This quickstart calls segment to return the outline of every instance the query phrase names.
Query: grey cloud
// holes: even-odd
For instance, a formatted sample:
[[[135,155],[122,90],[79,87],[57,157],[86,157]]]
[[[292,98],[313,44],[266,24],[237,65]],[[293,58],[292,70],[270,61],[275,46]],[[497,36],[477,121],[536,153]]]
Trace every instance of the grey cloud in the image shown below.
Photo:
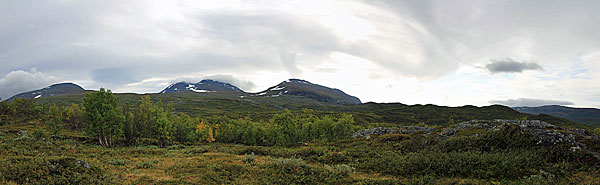
[[[495,104],[500,104],[512,107],[521,107],[525,106],[532,107],[548,105],[574,105],[574,103],[569,101],[553,100],[534,99],[524,98],[520,98],[518,99],[498,100],[494,100],[489,102]]]
[[[486,64],[485,68],[492,73],[520,73],[526,70],[542,70],[542,67],[536,63],[532,62],[518,62],[510,58],[506,58],[508,59],[500,60],[492,60],[492,62],[488,64]]]
[[[136,82],[136,80],[133,75],[134,74],[131,70],[124,68],[103,68],[105,69],[100,69],[92,71],[92,77],[94,81],[105,84],[125,84],[129,83]]]
[[[44,73],[38,72],[35,68],[28,71],[18,70],[9,72],[7,75],[0,79],[0,98],[5,99],[9,98],[19,93],[42,88],[52,84],[52,83],[57,82],[55,78]]]
[[[248,80],[237,78],[231,75],[213,75],[209,76],[206,76],[202,78],[204,79],[208,79],[229,83],[245,91],[251,91],[255,90],[256,86],[253,82]]]
[[[336,36],[329,30],[319,25],[295,16],[265,13],[257,13],[249,14],[230,12],[213,12],[195,16],[206,28],[201,30],[204,35],[219,40],[225,41],[233,47],[232,55],[252,56],[259,57],[264,61],[256,61],[257,63],[270,64],[270,68],[281,68],[288,71],[293,76],[300,76],[302,73],[298,66],[302,65],[297,59],[299,58],[298,53],[302,53],[302,55],[308,57],[303,59],[319,60],[323,59],[333,52],[341,49],[342,45]]]

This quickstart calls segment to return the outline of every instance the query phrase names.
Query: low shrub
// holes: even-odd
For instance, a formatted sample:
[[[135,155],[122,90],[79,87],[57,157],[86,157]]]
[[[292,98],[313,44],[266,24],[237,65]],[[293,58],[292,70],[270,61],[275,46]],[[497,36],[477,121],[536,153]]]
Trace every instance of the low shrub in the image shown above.
[[[19,158],[9,159],[0,163],[0,182],[5,181],[15,182],[18,184],[108,184],[110,179],[106,179],[106,175],[102,169],[92,166],[88,168],[78,163],[76,159],[72,158]]]
[[[247,147],[237,152],[238,155],[242,155],[251,154],[251,153],[257,155],[261,155],[265,156],[266,155],[270,155],[270,152],[263,147],[253,146],[249,146],[251,147]]]
[[[494,153],[475,151],[445,153],[434,151],[424,151],[416,153],[411,153],[404,155],[390,151],[381,153],[376,157],[359,164],[361,168],[392,175],[409,176],[417,175],[418,176],[429,175],[451,177],[470,177],[488,179],[499,179],[504,178],[511,179],[531,175],[533,170],[541,167],[546,161],[534,152],[527,150],[508,150]]]
[[[117,166],[122,166],[130,162],[129,160],[125,159],[116,159],[108,161],[107,160],[106,164]]]
[[[339,164],[341,165],[336,165],[332,166],[326,165],[325,168],[326,169],[335,174],[340,176],[345,177],[353,173],[355,169],[352,167],[345,164]]]
[[[256,155],[253,153],[249,154],[246,154],[244,159],[243,160],[244,163],[253,165],[255,162]]]
[[[153,165],[158,163],[158,160],[152,160],[148,161],[142,162],[136,164],[136,168],[141,169],[148,169],[153,167]]]
[[[47,134],[43,131],[39,129],[37,130],[35,130],[32,134],[33,138],[35,138],[37,140],[43,139],[47,138]]]
[[[331,152],[333,153],[328,153],[325,155],[318,158],[318,161],[321,162],[329,164],[336,163],[343,163],[350,162],[351,160],[351,158],[346,155],[342,154],[344,153],[335,152]]]
[[[170,150],[176,150],[185,149],[186,146],[182,145],[170,145],[172,146],[168,146],[167,149]]]
[[[380,142],[395,142],[399,141],[406,140],[410,139],[410,136],[405,134],[384,134],[386,135],[382,135],[378,137],[377,136],[377,141]]]
[[[185,149],[184,153],[187,154],[202,154],[208,152],[208,149],[205,147],[192,147],[194,148],[189,148]]]

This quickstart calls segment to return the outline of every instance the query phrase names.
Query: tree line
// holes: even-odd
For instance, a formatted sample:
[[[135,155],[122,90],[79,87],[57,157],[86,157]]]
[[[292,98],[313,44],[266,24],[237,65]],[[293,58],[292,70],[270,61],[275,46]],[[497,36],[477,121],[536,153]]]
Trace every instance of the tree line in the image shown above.
[[[171,104],[165,106],[161,101],[153,102],[149,96],[142,96],[137,107],[127,107],[119,103],[119,99],[109,90],[102,88],[98,91],[86,93],[84,97],[82,106],[75,104],[68,106],[40,105],[29,99],[16,99],[10,102],[6,101],[0,103],[0,124],[5,120],[19,121],[20,118],[40,119],[46,126],[46,130],[55,136],[59,134],[61,129],[82,130],[95,142],[104,147],[111,147],[117,145],[128,145],[155,144],[163,146],[175,143],[189,143],[212,142],[237,143],[249,145],[282,146],[291,146],[306,142],[323,142],[332,141],[348,137],[358,129],[351,114],[345,114],[338,116],[316,116],[312,110],[305,110],[299,113],[293,113],[288,110],[275,114],[270,120],[258,122],[246,117],[233,119],[226,116],[193,117],[183,113],[175,112]]]

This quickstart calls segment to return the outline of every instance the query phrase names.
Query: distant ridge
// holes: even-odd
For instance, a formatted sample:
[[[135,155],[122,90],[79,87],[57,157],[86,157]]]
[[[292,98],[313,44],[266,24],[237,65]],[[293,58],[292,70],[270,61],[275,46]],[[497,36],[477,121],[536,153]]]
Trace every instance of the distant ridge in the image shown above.
[[[511,107],[515,110],[524,113],[532,114],[536,115],[541,114],[545,114],[554,116],[589,125],[594,126],[600,126],[600,109],[594,108],[575,108],[557,105],[546,105],[548,106],[532,107]]]
[[[6,100],[12,100],[16,98],[36,99],[54,96],[71,94],[82,93],[86,91],[80,86],[76,84],[72,83],[61,83],[57,84],[54,84],[45,88],[40,89],[32,91],[30,91],[18,94]]]

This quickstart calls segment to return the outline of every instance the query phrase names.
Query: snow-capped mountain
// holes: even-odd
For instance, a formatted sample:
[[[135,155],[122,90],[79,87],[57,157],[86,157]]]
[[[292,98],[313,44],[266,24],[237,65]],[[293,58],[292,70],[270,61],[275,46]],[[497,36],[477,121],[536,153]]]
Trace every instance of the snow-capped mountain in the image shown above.
[[[60,84],[55,84],[42,89],[26,92],[18,94],[6,100],[11,100],[15,98],[22,98],[35,99],[54,96],[70,94],[82,93],[86,91],[80,86],[73,83],[58,83]]]
[[[198,83],[180,82],[172,84],[163,90],[158,93],[166,93],[187,92],[195,92],[199,93],[214,92],[244,92],[244,91],[235,86],[228,83],[221,82],[213,80],[206,79],[199,82]]]
[[[297,79],[290,79],[283,82],[264,91],[255,94],[254,96],[275,97],[287,95],[301,96],[325,102],[337,103],[348,104],[359,104],[362,102],[358,98],[347,94],[342,91],[338,89],[331,88],[316,84],[311,83],[305,80]]]

